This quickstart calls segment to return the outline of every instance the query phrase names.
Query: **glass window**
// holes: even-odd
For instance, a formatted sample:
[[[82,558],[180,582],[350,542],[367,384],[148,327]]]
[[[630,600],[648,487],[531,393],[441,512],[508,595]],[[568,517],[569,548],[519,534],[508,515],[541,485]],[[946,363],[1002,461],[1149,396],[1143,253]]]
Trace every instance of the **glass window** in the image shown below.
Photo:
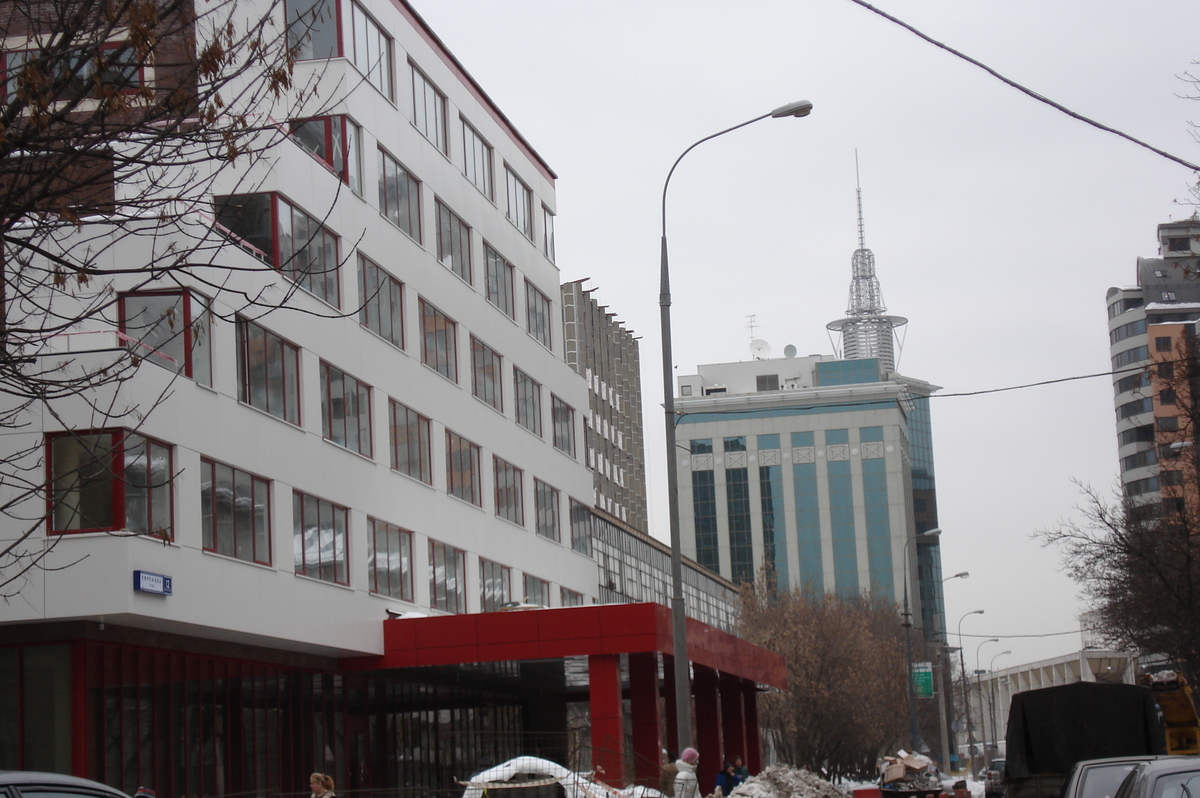
[[[438,222],[437,233],[437,255],[440,262],[469,284],[473,284],[473,276],[470,240],[471,228],[438,199],[436,206]]]
[[[471,339],[472,351],[472,385],[473,395],[498,410],[503,411],[501,379],[502,356],[472,335]]]
[[[361,128],[345,116],[337,115],[292,121],[291,126],[292,137],[301,146],[330,169],[358,195],[362,195],[362,159],[359,147],[361,140]]]
[[[524,526],[523,497],[523,471],[498,457],[494,457],[496,515],[518,525]]]
[[[493,149],[465,119],[461,119],[464,145],[464,173],[468,180],[490,200],[494,200],[492,176],[493,172]]]
[[[481,589],[481,612],[494,612],[511,602],[511,568],[481,557],[480,561]]]
[[[392,40],[384,31],[362,8],[358,3],[351,4],[351,18],[353,38],[353,47],[352,60],[361,73],[388,99],[393,99]]]
[[[337,4],[336,0],[287,0],[288,44],[298,60],[332,58],[340,56],[338,33]]]
[[[506,218],[512,223],[529,239],[533,241],[532,208],[532,193],[526,184],[506,165],[505,169],[506,177],[506,189],[507,195]]]
[[[550,586],[549,582],[545,580],[526,573],[524,576],[524,603],[532,604],[543,607],[550,607]]]
[[[485,246],[486,264],[487,272],[486,297],[490,302],[511,318],[515,318],[514,279],[514,267],[489,246]]]
[[[369,386],[328,363],[322,362],[320,366],[322,409],[322,431],[325,439],[368,457],[373,455],[371,416],[371,390]]]
[[[573,457],[575,456],[575,430],[574,411],[572,407],[552,394],[552,418],[554,430],[554,446],[561,451]]]
[[[584,598],[583,594],[565,587],[560,587],[561,599],[561,604],[564,607],[579,606],[584,606]]]
[[[201,525],[205,550],[247,561],[271,565],[271,520],[270,481],[242,470],[202,457],[200,474],[201,488]]]
[[[23,84],[33,93],[54,100],[71,100],[89,97],[107,96],[99,87],[119,93],[134,91],[143,84],[142,63],[134,46],[125,42],[110,42],[92,46],[61,50],[47,58],[38,50],[11,50],[3,53],[3,66],[8,79],[2,84],[7,97],[14,99]]]
[[[1179,427],[1179,418],[1174,416],[1169,417],[1156,417],[1155,420],[1156,427],[1159,431],[1170,432],[1178,431]]]
[[[430,539],[429,543],[430,561],[430,608],[450,613],[467,613],[466,598],[466,555],[464,551]]]
[[[1158,393],[1158,399],[1160,404],[1165,405],[1173,405],[1177,404],[1177,395],[1175,391],[1171,389],[1161,389]]]
[[[727,453],[730,452],[743,452],[747,451],[745,436],[738,436],[736,437],[728,437],[723,440],[723,451]]]
[[[447,451],[447,493],[477,506],[482,506],[482,496],[480,467],[481,453],[480,447],[447,429],[446,433]]]
[[[306,291],[336,307],[340,307],[338,237],[308,214],[274,194],[220,196],[215,200],[216,222],[235,238],[235,242],[274,267]],[[272,215],[276,221],[272,231]]]
[[[379,169],[378,197],[380,212],[407,234],[419,243],[422,239],[420,225],[420,182],[391,155],[380,149],[378,153]]]
[[[1155,337],[1155,349],[1159,352],[1170,352],[1172,349],[1172,339],[1169,337]]]
[[[133,354],[190,378],[201,384],[211,386],[211,353],[209,300],[205,297],[185,291],[121,294],[119,307],[121,332],[125,337],[124,342]]]
[[[515,416],[517,423],[540,437],[542,433],[541,406],[541,385],[519,369],[514,367],[514,394]]]
[[[446,98],[416,66],[410,62],[413,88],[413,122],[420,132],[443,153],[448,153],[446,119]]]
[[[247,319],[238,317],[236,321],[239,381],[239,400],[292,424],[300,425],[299,348]]]
[[[399,348],[404,349],[403,285],[371,260],[359,254],[359,319],[362,326]]]
[[[530,282],[526,280],[527,331],[537,340],[547,348],[551,348],[552,344],[551,331],[551,300]]]
[[[123,530],[173,540],[173,476],[172,448],[167,444],[124,430],[103,430],[94,432],[60,433],[47,436],[47,466],[50,477],[50,533]]]
[[[556,541],[560,540],[559,491],[547,484],[535,479],[535,496],[537,517],[536,522],[536,530],[539,535]]]
[[[422,299],[420,305],[422,328],[422,362],[453,382],[457,382],[456,335],[457,325],[453,320]]]
[[[592,555],[591,511],[587,505],[572,498],[570,504],[571,543],[573,550],[590,556]]]
[[[694,439],[690,441],[690,451],[692,455],[701,454],[709,454],[713,453],[713,444],[712,439]]]
[[[391,467],[397,471],[427,484],[432,484],[431,469],[430,420],[412,409],[393,400],[389,400],[390,417],[389,434],[391,453]]]
[[[349,510],[344,507],[299,491],[293,491],[294,555],[294,570],[296,574],[338,584],[349,585],[347,561],[349,517]]]
[[[555,250],[554,227],[555,214],[543,204],[542,209],[543,224],[542,249],[543,254],[553,263],[555,259]]]
[[[409,602],[413,602],[412,545],[412,533],[395,525],[368,517],[369,551],[369,591]]]
[[[335,307],[340,307],[339,262],[337,237],[310,215],[277,197],[278,233],[277,269],[298,285]]]

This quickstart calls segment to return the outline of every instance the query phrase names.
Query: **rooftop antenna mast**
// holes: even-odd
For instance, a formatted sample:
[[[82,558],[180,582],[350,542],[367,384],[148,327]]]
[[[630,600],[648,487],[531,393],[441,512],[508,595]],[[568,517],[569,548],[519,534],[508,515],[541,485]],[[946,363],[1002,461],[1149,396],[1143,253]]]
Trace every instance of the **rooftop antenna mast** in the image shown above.
[[[882,372],[893,373],[896,369],[894,330],[908,322],[904,317],[886,315],[886,308],[875,269],[874,254],[865,246],[865,230],[857,149],[855,151],[858,246],[852,257],[852,277],[846,318],[827,324],[827,329],[841,334],[843,356],[847,359],[879,358]]]

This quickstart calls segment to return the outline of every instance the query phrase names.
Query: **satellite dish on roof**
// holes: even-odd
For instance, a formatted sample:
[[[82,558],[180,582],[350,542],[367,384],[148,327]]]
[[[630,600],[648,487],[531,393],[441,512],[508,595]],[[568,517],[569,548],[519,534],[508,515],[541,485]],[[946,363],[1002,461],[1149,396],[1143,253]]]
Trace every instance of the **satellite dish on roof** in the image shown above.
[[[784,354],[786,358],[794,358],[797,353],[797,348],[791,344],[786,345],[784,350]]]
[[[760,360],[768,358],[771,352],[771,347],[767,341],[760,339],[753,339],[750,345],[750,351],[755,359]]]

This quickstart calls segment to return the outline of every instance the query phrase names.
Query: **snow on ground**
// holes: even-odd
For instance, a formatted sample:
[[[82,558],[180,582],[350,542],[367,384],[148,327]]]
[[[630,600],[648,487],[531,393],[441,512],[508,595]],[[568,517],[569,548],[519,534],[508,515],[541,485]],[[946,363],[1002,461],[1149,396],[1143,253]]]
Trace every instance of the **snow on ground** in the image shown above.
[[[742,798],[847,798],[849,792],[824,780],[809,771],[782,765],[769,766],[756,776],[752,776],[732,791],[732,796]]]

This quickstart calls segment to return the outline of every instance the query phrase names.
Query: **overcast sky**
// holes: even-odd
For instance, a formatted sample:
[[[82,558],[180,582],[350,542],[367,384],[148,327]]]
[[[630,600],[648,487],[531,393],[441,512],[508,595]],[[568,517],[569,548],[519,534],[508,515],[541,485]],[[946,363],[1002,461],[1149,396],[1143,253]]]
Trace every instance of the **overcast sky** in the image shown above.
[[[852,251],[857,247],[854,150],[859,153],[867,245],[873,252],[889,312],[909,318],[899,371],[959,393],[1109,371],[1105,295],[1109,286],[1135,283],[1136,257],[1157,255],[1156,224],[1190,215],[1190,170],[1043,105],[848,0],[662,1],[412,0],[433,29],[558,174],[557,254],[564,281],[590,276],[600,298],[641,337],[652,534],[667,538],[658,323],[659,201],[670,163],[693,141],[796,99],[816,105],[809,118],[764,121],[697,148],[677,169],[668,202],[677,373],[694,374],[698,364],[750,359],[748,315],[777,354],[790,342],[803,354],[832,352],[825,324],[846,312]],[[1000,668],[1079,650],[1079,634],[1031,637],[1078,630],[1079,590],[1059,570],[1059,555],[1030,538],[1033,531],[1077,515],[1077,480],[1111,493],[1117,472],[1111,380],[1102,377],[999,394],[933,400],[934,441],[944,572],[972,574],[946,584],[948,626],[953,634],[964,612],[986,610],[962,623],[969,668],[983,639],[982,664]],[[1188,120],[1200,120],[1200,101],[1182,99],[1190,88],[1178,78],[1199,58],[1200,3],[1195,0],[1005,0],[878,0],[879,7],[1045,96],[1195,163],[1200,153]]]

